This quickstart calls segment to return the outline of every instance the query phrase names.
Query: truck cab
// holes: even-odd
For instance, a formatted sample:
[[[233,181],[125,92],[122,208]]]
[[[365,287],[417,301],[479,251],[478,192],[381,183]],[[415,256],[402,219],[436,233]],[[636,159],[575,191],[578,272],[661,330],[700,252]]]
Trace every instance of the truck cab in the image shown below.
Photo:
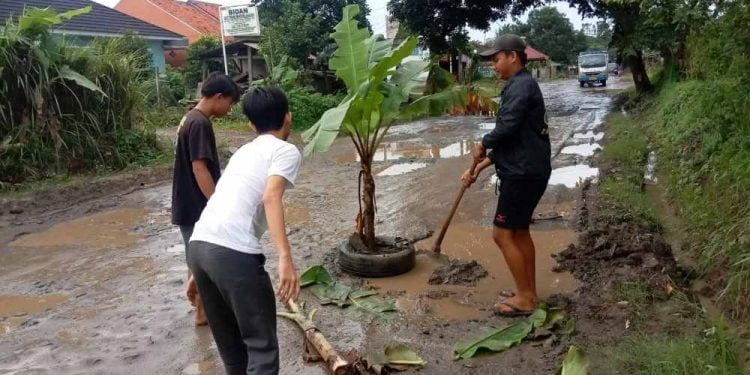
[[[581,88],[586,84],[591,85],[598,83],[605,87],[608,77],[608,65],[609,57],[607,52],[580,52],[578,59],[578,80]]]

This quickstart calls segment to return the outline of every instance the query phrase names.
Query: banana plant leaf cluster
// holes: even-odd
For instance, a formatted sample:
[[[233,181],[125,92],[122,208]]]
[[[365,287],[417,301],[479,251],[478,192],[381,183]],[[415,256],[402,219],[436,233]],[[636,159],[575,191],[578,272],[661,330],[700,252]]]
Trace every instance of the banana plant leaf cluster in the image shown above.
[[[424,80],[423,74],[431,63],[424,61],[403,61],[412,53],[418,42],[413,36],[394,48],[391,42],[371,33],[368,29],[359,27],[356,18],[360,11],[358,5],[348,5],[343,10],[343,17],[332,35],[338,47],[328,65],[345,84],[348,93],[339,105],[327,111],[314,126],[303,134],[306,154],[326,151],[342,131],[351,138],[360,157],[361,207],[358,217],[357,231],[371,251],[375,251],[375,183],[372,172],[373,156],[390,128],[396,122],[429,115],[438,115],[446,112],[457,103],[464,103],[466,99],[466,89],[458,87],[431,95],[424,95],[413,101],[409,102],[411,92]]]
[[[557,339],[558,335],[571,335],[575,329],[574,321],[563,309],[546,307],[542,305],[536,309],[532,315],[526,320],[500,328],[496,327],[489,327],[481,333],[459,341],[454,348],[454,359],[470,359],[482,351],[501,352],[518,345],[525,340],[542,340],[553,341]]]
[[[333,279],[325,268],[319,264],[307,269],[300,277],[300,285],[310,290],[319,300],[322,305],[334,304],[341,308],[345,308],[347,316],[359,320],[389,322],[397,317],[395,305],[392,301],[388,301],[378,296],[378,292],[367,290],[356,290]]]

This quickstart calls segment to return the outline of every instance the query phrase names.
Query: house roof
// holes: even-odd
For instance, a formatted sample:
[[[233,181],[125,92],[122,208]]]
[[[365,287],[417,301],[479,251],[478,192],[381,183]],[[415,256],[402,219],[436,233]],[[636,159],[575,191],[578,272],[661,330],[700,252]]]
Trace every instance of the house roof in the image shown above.
[[[59,12],[63,12],[88,6],[92,7],[91,12],[75,17],[56,27],[55,31],[73,35],[96,36],[118,36],[129,31],[137,32],[142,37],[146,39],[169,40],[183,40],[182,36],[177,34],[89,0],[0,0],[0,22],[4,22],[11,17],[16,18],[22,13],[24,9],[30,7],[45,8],[49,7]]]
[[[527,56],[527,60],[530,61],[542,61],[547,60],[550,58],[548,56],[530,46],[526,46],[525,52]]]
[[[193,0],[182,1],[172,0],[128,0],[119,2],[116,8],[126,12],[147,22],[158,23],[165,20],[156,19],[152,17],[163,17],[166,15],[142,12],[132,12],[134,6],[142,9],[148,6],[152,6],[160,9],[165,13],[191,28],[199,34],[203,34],[220,35],[220,5]],[[170,29],[179,33],[179,30],[172,28]]]

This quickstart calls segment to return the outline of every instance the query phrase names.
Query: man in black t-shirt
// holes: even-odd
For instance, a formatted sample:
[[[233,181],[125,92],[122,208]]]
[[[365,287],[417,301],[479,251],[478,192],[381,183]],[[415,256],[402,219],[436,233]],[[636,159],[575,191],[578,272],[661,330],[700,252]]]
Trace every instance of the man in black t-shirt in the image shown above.
[[[535,248],[529,229],[533,213],[546,189],[551,172],[551,150],[543,95],[537,83],[525,69],[527,57],[525,53],[526,43],[516,35],[507,34],[499,38],[494,48],[479,54],[492,60],[495,71],[507,82],[501,94],[501,105],[497,115],[495,128],[483,137],[482,142],[475,146],[474,155],[477,165],[474,170],[467,170],[462,177],[466,186],[471,185],[483,169],[494,163],[500,182],[500,196],[493,221],[493,237],[503,254],[517,286],[517,292],[493,306],[497,314],[505,316],[530,315],[538,301],[535,273]]]
[[[232,104],[239,99],[239,89],[231,78],[222,74],[212,74],[204,81],[201,91],[202,97],[196,107],[186,114],[179,125],[176,149],[172,195],[172,223],[179,226],[187,252],[194,225],[198,220],[208,200],[213,193],[220,174],[220,165],[215,138],[210,118],[224,116],[230,111]],[[201,302],[191,273],[189,270],[187,293],[188,299],[196,308],[195,325],[203,325],[207,323]]]

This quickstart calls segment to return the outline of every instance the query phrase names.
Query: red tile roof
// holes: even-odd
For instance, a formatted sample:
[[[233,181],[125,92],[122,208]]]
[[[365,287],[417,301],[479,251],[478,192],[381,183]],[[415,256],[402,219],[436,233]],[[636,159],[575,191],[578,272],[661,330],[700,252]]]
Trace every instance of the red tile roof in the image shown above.
[[[530,46],[526,46],[525,52],[527,56],[527,60],[530,61],[539,61],[548,60],[549,58],[548,56]]]
[[[197,30],[201,33],[219,35],[220,31],[220,22],[219,17],[220,9],[219,5],[190,0],[185,2],[172,0],[147,0],[173,15]]]

